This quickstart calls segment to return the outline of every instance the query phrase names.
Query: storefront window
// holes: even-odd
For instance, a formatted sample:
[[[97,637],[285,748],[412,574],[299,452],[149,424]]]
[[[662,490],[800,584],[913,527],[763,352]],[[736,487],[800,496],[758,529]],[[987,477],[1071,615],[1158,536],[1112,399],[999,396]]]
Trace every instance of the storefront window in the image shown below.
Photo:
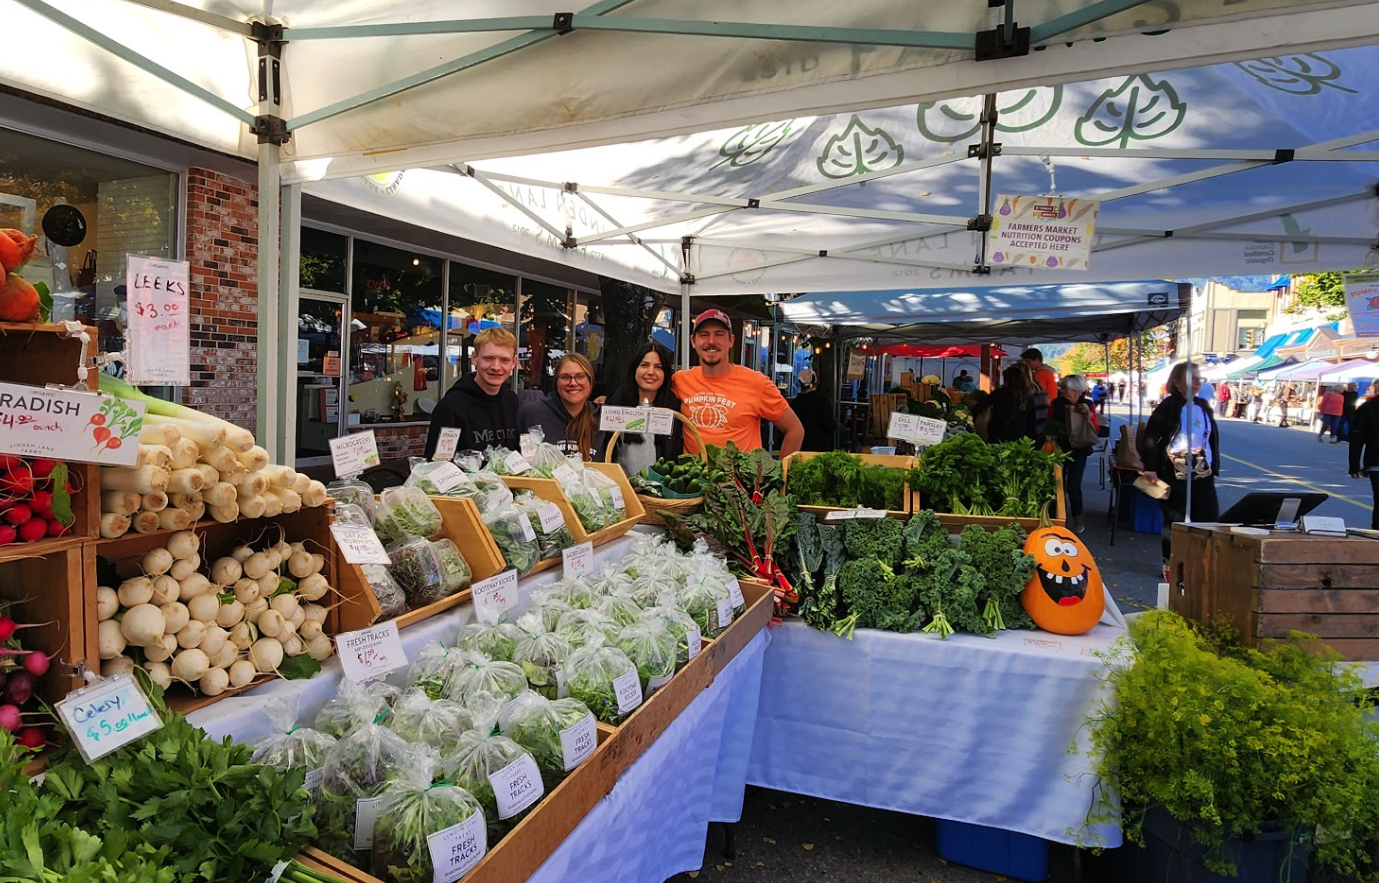
[[[471,371],[472,340],[479,331],[499,326],[516,334],[515,307],[515,276],[451,261],[450,268],[448,310],[447,382],[451,383]]]
[[[443,306],[442,259],[356,239],[352,272],[350,355],[348,366],[350,411],[359,414],[362,424],[426,421],[442,394],[440,370],[440,329]]]
[[[604,363],[606,332],[601,295],[582,293],[576,295],[575,324],[575,352],[585,356],[593,365],[595,374],[594,383],[595,394],[602,394],[605,386]]]
[[[521,313],[522,333],[520,342],[523,356],[521,360],[522,384],[525,388],[547,391],[553,389],[551,370],[559,356],[567,350],[569,337],[573,329],[569,312],[570,291],[566,288],[524,278]]]
[[[23,272],[30,282],[43,281],[54,295],[54,321],[74,319],[97,326],[101,351],[118,351],[124,349],[125,305],[125,255],[130,254],[176,257],[179,232],[177,228],[178,175],[151,166],[0,128],[0,227],[15,228],[40,237],[38,250]]]
[[[301,252],[299,266],[299,284],[301,288],[318,291],[344,293],[348,254],[348,238],[344,235],[303,227],[301,231]]]

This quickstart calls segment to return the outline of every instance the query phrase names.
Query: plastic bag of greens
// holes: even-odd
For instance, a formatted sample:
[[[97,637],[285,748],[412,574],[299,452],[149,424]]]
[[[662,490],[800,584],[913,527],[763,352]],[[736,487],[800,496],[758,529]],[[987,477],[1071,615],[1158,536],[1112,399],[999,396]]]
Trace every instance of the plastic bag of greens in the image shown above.
[[[581,701],[599,720],[609,724],[619,724],[640,705],[643,699],[640,678],[636,667],[625,653],[613,646],[605,646],[599,638],[594,644],[574,650],[568,658],[563,669],[570,697]]]
[[[664,561],[657,561],[639,564],[637,574],[632,580],[628,594],[640,607],[645,608],[675,603],[677,585],[683,584],[683,577],[679,573],[678,568],[672,568]]]
[[[563,698],[564,693],[561,668],[573,649],[568,640],[548,630],[521,628],[512,655],[512,661],[521,667],[532,690],[549,699]]]
[[[676,670],[682,668],[702,650],[702,636],[699,626],[693,617],[678,608],[669,605],[645,608],[642,613],[642,621],[653,620],[663,622],[671,632],[677,642]]]
[[[500,720],[502,732],[530,753],[540,769],[543,782],[548,792],[553,789],[576,767],[590,756],[597,745],[596,718],[579,700],[569,698],[554,700],[529,692],[519,697],[505,709]]]
[[[482,471],[483,467],[483,451],[471,450],[459,451],[451,460],[465,472],[472,475]]]
[[[451,648],[437,642],[425,645],[409,666],[407,684],[408,688],[419,688],[430,698],[434,700],[442,696],[446,684],[455,668],[472,662],[472,653],[456,648]]]
[[[534,592],[532,600],[525,611],[518,617],[517,626],[526,631],[554,631],[561,615],[574,609],[558,595]]]
[[[503,555],[505,562],[522,574],[529,572],[539,560],[539,551],[536,541],[536,534],[529,521],[513,504],[510,492],[504,494],[494,493],[486,495],[479,503],[481,516]]]
[[[701,563],[686,579],[678,594],[678,606],[693,617],[698,624],[704,637],[711,638],[716,637],[733,621],[734,607],[728,585],[720,577],[714,568],[706,568]]]
[[[560,557],[562,550],[574,546],[574,540],[565,523],[564,517],[559,507],[555,504],[537,497],[529,491],[521,490],[514,493],[514,505],[528,520],[536,536],[539,555],[541,560]]]
[[[392,487],[384,490],[380,496],[374,515],[374,527],[380,539],[385,543],[394,542],[409,536],[430,538],[438,534],[442,526],[441,516],[437,508],[420,489],[413,487]]]
[[[729,594],[732,604],[734,619],[745,611],[745,600],[736,577],[731,573],[724,559],[710,551],[706,542],[701,538],[695,541],[692,552],[685,561],[684,565],[686,580],[711,581],[721,585]]]
[[[317,815],[318,845],[327,852],[360,868],[368,868],[368,852],[372,848],[375,822],[380,810],[380,796],[388,781],[397,773],[407,754],[407,743],[384,725],[384,715],[379,713],[372,719],[368,719],[369,705],[361,704],[355,715],[362,721],[326,753],[319,795],[320,805]]]
[[[526,677],[521,667],[511,662],[493,659],[482,654],[470,651],[466,658],[465,663],[454,668],[443,692],[443,697],[466,705],[475,696],[481,693],[513,699],[527,689]]]
[[[454,542],[445,538],[430,542],[440,564],[445,587],[445,596],[452,595],[468,587],[471,580],[471,570]]]
[[[641,607],[627,594],[613,592],[600,599],[593,609],[607,616],[621,626],[626,626],[638,621],[641,614]]]
[[[312,728],[295,725],[297,705],[295,698],[280,696],[269,700],[265,708],[273,734],[259,742],[250,761],[285,771],[299,769],[305,772],[305,787],[313,796],[317,794],[323,772],[323,766],[327,752],[338,741],[335,737]]]
[[[597,495],[601,506],[605,512],[610,525],[622,521],[626,516],[626,503],[620,485],[611,477],[596,469],[586,469],[581,474],[581,479],[590,490]]]
[[[376,877],[396,883],[451,883],[460,879],[480,861],[487,852],[487,828],[482,809],[477,799],[462,787],[444,781],[432,783],[439,765],[439,754],[430,746],[412,746],[395,777],[380,794],[380,810],[374,828],[374,842],[371,857],[371,873]]]
[[[545,792],[540,770],[531,754],[511,739],[498,733],[497,720],[507,699],[487,694],[477,694],[471,697],[469,708],[474,716],[475,728],[463,734],[455,750],[444,757],[443,771],[446,778],[473,794],[483,808],[491,844],[495,843],[523,817]]]
[[[571,476],[583,469],[583,464],[577,460],[573,460],[564,453],[559,446],[547,443],[537,444],[528,459],[531,464],[530,476],[562,481],[563,477]]]
[[[620,564],[606,563],[591,581],[595,589],[600,595],[617,594],[630,595],[635,581],[633,576],[626,571]]]
[[[549,599],[554,599],[562,602],[572,609],[591,609],[597,602],[600,596],[590,579],[584,575],[579,574],[556,581],[534,593],[533,604]]]
[[[576,609],[562,616],[557,624],[556,633],[567,640],[575,648],[585,647],[597,642],[613,644],[622,626],[606,614],[596,610],[584,610]]]
[[[403,589],[392,576],[387,567],[380,565],[361,565],[361,569],[380,606],[380,619],[384,620],[398,616],[407,611],[407,596]]]
[[[474,621],[462,627],[456,645],[463,649],[480,653],[492,659],[512,661],[515,645],[522,635],[521,630],[511,623],[490,624],[478,621]]]
[[[485,468],[498,475],[521,475],[530,471],[531,465],[521,452],[499,447],[489,447],[484,451],[485,461]]]
[[[429,495],[459,495],[456,490],[473,483],[455,463],[444,461],[419,461],[414,463],[411,473],[402,486],[408,488],[415,488]]]
[[[381,722],[385,723],[391,717],[391,705],[398,695],[397,689],[380,680],[361,682],[344,680],[335,696],[328,700],[318,712],[315,722],[315,729],[338,739],[345,736],[361,723],[371,722],[382,716]]]
[[[620,633],[617,645],[635,665],[639,674],[643,696],[648,697],[670,680],[676,670],[677,648],[678,641],[670,626],[662,620],[655,618],[626,625]]]
[[[581,477],[592,471],[585,469],[576,474],[571,480],[561,482],[561,487],[585,530],[591,534],[612,525],[616,520],[613,514],[605,507],[598,490]]]
[[[338,503],[334,509],[334,522],[346,526],[373,529],[371,513],[357,503]]]
[[[374,490],[368,483],[360,479],[336,479],[328,484],[326,488],[328,496],[336,500],[338,513],[338,505],[351,504],[359,506],[369,517],[369,525],[372,525],[376,502]]]
[[[454,748],[460,735],[473,726],[472,716],[462,705],[445,699],[432,700],[421,687],[407,690],[397,702],[389,728],[410,743],[430,745],[442,752],[448,752]]]
[[[386,550],[392,563],[390,570],[393,578],[405,593],[408,604],[414,608],[423,606],[447,596],[445,577],[437,551],[428,540],[417,536],[409,536],[387,545]]]

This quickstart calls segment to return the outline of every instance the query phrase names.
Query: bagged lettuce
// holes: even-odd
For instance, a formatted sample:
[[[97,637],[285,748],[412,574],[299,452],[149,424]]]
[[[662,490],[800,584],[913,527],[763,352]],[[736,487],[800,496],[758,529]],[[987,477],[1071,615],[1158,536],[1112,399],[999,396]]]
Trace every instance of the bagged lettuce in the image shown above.
[[[643,696],[648,697],[670,680],[676,670],[677,640],[669,625],[665,621],[653,618],[628,625],[623,628],[617,641],[617,646],[637,667]]]
[[[389,728],[409,743],[430,745],[442,752],[448,752],[454,748],[461,734],[473,726],[472,716],[462,705],[445,699],[432,700],[422,688],[411,688],[397,701]]]
[[[644,609],[641,617],[642,621],[653,620],[663,622],[671,632],[677,642],[676,661],[676,670],[682,668],[699,653],[702,647],[702,637],[700,629],[693,617],[678,608],[671,606],[657,606]]]
[[[389,780],[398,772],[408,753],[407,743],[383,724],[384,715],[378,714],[372,721],[367,717],[371,706],[362,702],[355,715],[359,723],[329,749],[325,757],[319,795],[320,804],[317,816],[319,834],[317,844],[332,855],[362,869],[369,868],[369,853],[373,845],[375,822],[381,808],[379,799]]]
[[[454,668],[444,690],[443,697],[467,706],[473,697],[482,694],[505,697],[509,699],[515,698],[527,689],[527,679],[521,667],[511,662],[494,659],[472,651],[467,654],[465,663]]]
[[[539,498],[528,490],[520,490],[514,493],[514,505],[528,520],[536,537],[539,558],[543,560],[560,557],[563,550],[574,545],[574,540],[565,523],[564,517],[559,507],[555,504]]]
[[[595,643],[573,650],[563,668],[569,696],[582,702],[599,720],[609,724],[618,724],[634,711],[643,701],[639,674],[635,665],[624,652],[613,646],[605,646],[600,638]]]
[[[393,779],[382,789],[371,857],[371,872],[376,877],[396,883],[433,883],[437,881],[457,881],[477,864],[487,852],[487,826],[479,801],[462,787],[445,781],[433,782],[439,765],[439,756],[432,746],[412,746]]]
[[[344,738],[357,724],[378,721],[386,723],[391,715],[393,703],[400,693],[396,688],[380,680],[361,682],[344,680],[337,692],[318,712],[315,722],[315,729],[335,738]]]
[[[569,698],[552,700],[528,691],[507,706],[500,719],[501,731],[530,753],[539,767],[546,792],[554,789],[569,773],[590,756],[597,745],[596,721],[590,710],[577,700]]]
[[[519,617],[517,623],[519,627],[527,631],[535,631],[540,630],[553,631],[558,624],[560,616],[574,609],[558,595],[536,589],[533,593],[532,601]]]
[[[274,733],[259,742],[250,761],[282,771],[298,769],[305,771],[305,788],[315,796],[319,788],[327,751],[338,741],[335,737],[312,728],[295,725],[296,713],[296,699],[285,696],[278,696],[268,701],[265,710]]]
[[[424,646],[409,667],[407,684],[409,688],[419,688],[432,700],[442,698],[446,685],[455,669],[461,666],[475,663],[474,654],[458,648],[451,648],[439,643],[434,643]]]
[[[442,520],[439,511],[423,491],[413,487],[391,487],[382,492],[374,513],[374,527],[380,539],[385,543],[390,543],[409,537],[431,538],[441,532]]]
[[[562,616],[557,624],[556,633],[567,640],[575,648],[585,647],[596,642],[611,644],[615,641],[621,628],[620,624],[606,614],[596,610],[586,610],[576,609]]]
[[[481,517],[503,555],[505,562],[522,574],[529,572],[540,560],[536,534],[529,521],[517,508],[510,493],[504,488],[504,493],[493,493],[485,495],[479,502]]]
[[[495,844],[530,811],[545,792],[540,770],[531,754],[511,739],[498,733],[498,718],[508,699],[487,694],[477,694],[471,697],[469,707],[474,716],[475,728],[462,734],[455,750],[445,756],[442,765],[444,775],[477,798],[484,812],[490,844]]]
[[[440,565],[445,589],[445,596],[453,595],[467,588],[471,581],[471,569],[454,542],[446,538],[430,542]]]
[[[447,496],[465,496],[466,489],[473,486],[473,481],[455,463],[444,461],[427,461],[414,458],[411,473],[402,487],[417,489],[428,495]]]
[[[489,447],[484,451],[485,469],[497,475],[521,475],[531,471],[531,465],[521,452],[499,447]]]
[[[531,629],[522,627],[514,648],[512,661],[522,669],[532,690],[548,699],[562,698],[560,669],[573,649],[568,640],[550,631],[541,628]]]
[[[510,623],[491,624],[478,621],[467,623],[462,629],[457,640],[457,646],[463,649],[481,653],[492,659],[513,661],[513,651],[522,633],[518,627]]]
[[[638,621],[641,614],[641,608],[630,595],[616,592],[605,595],[592,609],[607,616],[621,626],[626,626]]]

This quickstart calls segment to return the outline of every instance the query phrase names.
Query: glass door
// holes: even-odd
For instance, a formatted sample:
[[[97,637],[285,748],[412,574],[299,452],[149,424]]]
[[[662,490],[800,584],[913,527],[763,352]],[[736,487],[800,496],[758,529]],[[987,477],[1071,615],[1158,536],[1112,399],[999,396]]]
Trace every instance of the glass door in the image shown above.
[[[341,413],[348,410],[342,378],[348,347],[342,344],[345,323],[348,319],[345,295],[304,291],[300,294],[296,359],[296,466],[301,467],[331,462],[328,441],[341,435]]]

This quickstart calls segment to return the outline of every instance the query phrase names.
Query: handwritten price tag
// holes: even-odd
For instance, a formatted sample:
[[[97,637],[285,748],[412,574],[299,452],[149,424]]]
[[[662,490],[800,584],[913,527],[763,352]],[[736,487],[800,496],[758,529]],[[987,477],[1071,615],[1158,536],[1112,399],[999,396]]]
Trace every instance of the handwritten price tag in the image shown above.
[[[345,677],[358,682],[382,676],[406,666],[408,661],[400,640],[397,623],[390,621],[369,628],[336,635],[337,650]]]
[[[482,623],[498,623],[506,612],[516,606],[518,599],[517,574],[515,570],[510,569],[489,578],[472,584],[472,597],[476,616]]]
[[[142,402],[66,389],[51,389],[0,382],[0,451],[20,456],[130,466],[136,462],[146,405]]]
[[[190,328],[188,304],[189,262],[130,254],[126,260],[128,381],[137,385],[190,385]]]
[[[346,561],[352,564],[376,564],[387,565],[391,563],[385,549],[372,529],[365,527],[337,524],[331,524],[330,529]]]
[[[356,475],[373,466],[377,466],[380,462],[375,434],[372,430],[351,434],[328,440],[335,471],[337,477]]]
[[[888,426],[887,437],[909,441],[919,446],[930,446],[942,442],[948,428],[944,421],[898,412],[893,412]]]
[[[449,427],[440,429],[436,450],[432,457],[433,460],[453,460],[460,440],[461,432],[460,428]]]
[[[620,431],[668,435],[672,432],[674,419],[670,410],[644,407],[622,407],[605,405],[600,410],[600,431]]]
[[[563,573],[566,578],[579,574],[589,573],[591,569],[593,560],[593,548],[591,542],[585,542],[562,550],[563,564]]]
[[[90,763],[161,728],[163,724],[149,703],[138,683],[128,675],[121,674],[72,693],[56,706],[84,760]]]

